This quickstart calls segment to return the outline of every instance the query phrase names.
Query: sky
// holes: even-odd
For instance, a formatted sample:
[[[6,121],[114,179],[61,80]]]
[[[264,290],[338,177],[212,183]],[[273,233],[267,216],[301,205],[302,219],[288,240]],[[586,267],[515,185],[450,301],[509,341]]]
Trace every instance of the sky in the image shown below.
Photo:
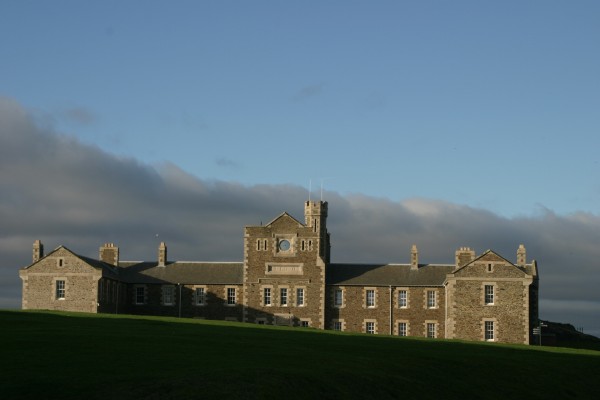
[[[418,244],[421,262],[452,262],[456,247],[473,246],[478,254],[491,248],[512,261],[521,242],[539,263],[541,279],[541,317],[575,325],[600,336],[600,269],[597,245],[600,239],[600,129],[600,3],[593,1],[377,1],[282,2],[278,1],[50,1],[0,1],[0,288],[0,308],[19,308],[21,286],[17,270],[30,262],[32,241],[42,239],[48,251],[62,244],[83,255],[95,257],[102,242],[116,241],[124,259],[153,259],[158,235],[169,243],[169,254],[180,260],[242,260],[242,226],[267,222],[285,210],[302,220],[302,202],[309,197],[329,201],[333,262],[408,262],[411,244]]]

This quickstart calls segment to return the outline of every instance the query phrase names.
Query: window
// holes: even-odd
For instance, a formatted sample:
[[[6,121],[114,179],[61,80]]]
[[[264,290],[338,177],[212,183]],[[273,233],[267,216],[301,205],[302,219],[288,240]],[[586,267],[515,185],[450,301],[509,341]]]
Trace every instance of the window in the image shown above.
[[[436,308],[436,292],[434,291],[427,291],[427,308]]]
[[[486,341],[494,341],[495,337],[494,336],[494,321],[485,321],[485,325],[484,327],[485,331],[484,335]]]
[[[299,306],[303,306],[305,305],[304,288],[297,288],[296,293],[296,305]]]
[[[435,338],[436,336],[436,324],[434,323],[427,323],[427,335],[426,333],[427,338]]]
[[[65,280],[57,280],[56,283],[56,299],[65,299]]]
[[[135,288],[135,304],[144,304],[145,302],[145,287],[143,286],[139,286]]]
[[[283,306],[287,306],[288,304],[288,289],[286,288],[280,288],[280,305]]]
[[[489,263],[488,265],[487,263],[487,272],[493,272],[493,264]]]
[[[398,325],[398,335],[401,336],[407,336],[407,323],[405,322],[400,322]]]
[[[407,290],[400,290],[398,294],[398,303],[400,308],[407,308]]]
[[[65,264],[64,258],[58,258],[57,261],[57,266],[59,267],[63,267]]]
[[[366,290],[366,306],[369,308],[374,308],[375,306],[375,290],[371,289],[367,289],[369,290]]]
[[[235,305],[236,303],[236,288],[227,288],[227,305]]]
[[[337,307],[342,307],[343,303],[343,290],[341,289],[335,289],[334,296],[334,306]]]
[[[263,293],[263,305],[266,306],[270,306],[271,304],[271,288],[264,288]]]
[[[163,298],[163,304],[166,305],[173,305],[174,303],[174,287],[172,286],[163,286],[162,290]]]
[[[195,293],[195,304],[201,306],[201,305],[205,305],[206,297],[205,288],[196,288]]]
[[[343,330],[343,326],[342,321],[338,321],[340,320],[336,321],[333,321],[333,330],[337,331],[341,331]]]
[[[375,322],[370,321],[366,321],[368,322],[365,322],[365,332],[368,334],[375,334]]]
[[[310,325],[310,321],[308,320],[301,320],[300,322],[300,326],[303,327],[309,327]]]
[[[486,285],[484,286],[485,296],[485,300],[484,300],[486,305],[493,305],[494,303],[494,286],[492,285]]]

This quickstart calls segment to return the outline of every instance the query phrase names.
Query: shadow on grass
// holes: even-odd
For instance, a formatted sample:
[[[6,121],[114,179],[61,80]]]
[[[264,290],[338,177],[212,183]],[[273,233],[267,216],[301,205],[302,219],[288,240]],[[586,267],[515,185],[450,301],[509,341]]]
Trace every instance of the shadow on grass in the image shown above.
[[[45,312],[0,312],[1,357],[7,362],[0,379],[6,398],[174,398],[202,398],[226,395],[230,398],[396,398],[471,397],[500,398],[512,397],[545,398],[588,398],[600,392],[600,384],[593,377],[600,372],[600,353],[591,351],[406,338],[351,334],[300,328],[281,328],[249,324],[169,318]]]

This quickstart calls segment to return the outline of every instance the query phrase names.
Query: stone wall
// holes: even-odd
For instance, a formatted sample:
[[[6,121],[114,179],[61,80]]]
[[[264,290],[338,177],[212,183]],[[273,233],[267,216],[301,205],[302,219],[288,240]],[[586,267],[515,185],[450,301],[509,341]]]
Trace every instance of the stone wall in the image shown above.
[[[245,321],[297,326],[302,324],[323,329],[325,325],[324,318],[324,295],[325,265],[318,252],[327,250],[326,238],[323,234],[324,230],[324,219],[317,219],[318,227],[306,226],[285,213],[267,226],[245,228],[244,247],[244,277]],[[264,303],[265,289],[270,289],[271,297],[270,305]],[[282,250],[278,244],[284,240],[289,242],[289,250]],[[303,304],[298,304],[298,289],[303,290]],[[286,290],[287,298],[285,304],[282,304],[282,289]]]
[[[126,312],[141,315],[154,315],[219,320],[242,321],[243,285],[205,285],[199,284],[191,285],[159,284],[128,284],[126,296],[127,300]],[[165,305],[164,287],[171,287],[173,291],[172,301]],[[144,301],[138,304],[136,300],[136,291],[137,287],[143,287],[145,292]],[[235,289],[235,304],[228,304],[227,293],[228,288]],[[202,301],[197,300],[197,288],[202,288],[204,292],[204,297]]]
[[[354,332],[366,332],[366,322],[375,322],[375,333],[398,335],[398,324],[402,322],[407,323],[407,336],[427,337],[427,323],[435,323],[435,337],[443,339],[445,328],[445,292],[444,287],[399,287],[379,286],[349,286],[327,285],[327,329],[333,329],[334,322],[338,321],[342,322],[343,330]],[[366,290],[375,290],[375,307],[367,307]],[[334,305],[334,294],[337,289],[343,289],[343,302],[341,307]],[[407,306],[400,308],[398,300],[399,290],[407,290]],[[427,307],[427,291],[434,291],[436,298],[436,304],[431,309]],[[391,292],[391,308],[390,305],[390,290]]]
[[[486,340],[484,329],[486,320],[494,323],[494,334],[493,341],[511,343],[529,343],[530,337],[529,331],[530,325],[530,286],[532,282],[532,277],[494,253],[490,252],[448,277],[448,337],[470,340]],[[485,285],[493,287],[494,298],[492,304],[486,304],[485,297]]]
[[[97,313],[97,288],[98,282],[102,275],[101,271],[93,268],[64,248],[60,248],[27,269],[20,270],[20,276],[23,282],[23,288],[22,309],[39,309],[88,312]],[[58,281],[64,281],[64,298],[57,298],[56,287]]]

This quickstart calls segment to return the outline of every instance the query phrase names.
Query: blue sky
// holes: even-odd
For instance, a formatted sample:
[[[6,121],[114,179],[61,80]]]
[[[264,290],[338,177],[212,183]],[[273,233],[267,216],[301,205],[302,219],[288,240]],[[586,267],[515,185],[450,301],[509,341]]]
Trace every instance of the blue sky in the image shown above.
[[[504,216],[533,215],[547,209],[563,214],[582,211],[600,214],[599,148],[600,106],[600,3],[589,1],[393,1],[389,2],[167,1],[7,1],[0,3],[1,94],[14,99],[35,112],[41,124],[118,155],[153,164],[169,162],[202,179],[253,184],[290,184],[318,188],[323,180],[325,189],[344,194],[359,193],[398,201],[412,197],[438,199],[485,209]]]
[[[269,220],[286,210],[300,219],[311,179],[315,199],[322,181],[329,204],[333,262],[407,262],[411,244],[418,244],[424,262],[452,262],[457,246],[473,246],[478,254],[490,248],[512,260],[520,243],[528,248],[528,259],[539,260],[541,277],[540,305],[542,318],[573,323],[600,337],[600,301],[597,245],[600,239],[600,23],[600,2],[592,1],[110,1],[0,1],[0,285],[0,308],[19,308],[22,284],[15,270],[31,262],[31,243],[40,238],[50,250],[62,244],[85,256],[96,257],[99,244],[117,242],[125,259],[153,259],[157,232],[168,242],[175,260],[241,260],[241,227]]]

